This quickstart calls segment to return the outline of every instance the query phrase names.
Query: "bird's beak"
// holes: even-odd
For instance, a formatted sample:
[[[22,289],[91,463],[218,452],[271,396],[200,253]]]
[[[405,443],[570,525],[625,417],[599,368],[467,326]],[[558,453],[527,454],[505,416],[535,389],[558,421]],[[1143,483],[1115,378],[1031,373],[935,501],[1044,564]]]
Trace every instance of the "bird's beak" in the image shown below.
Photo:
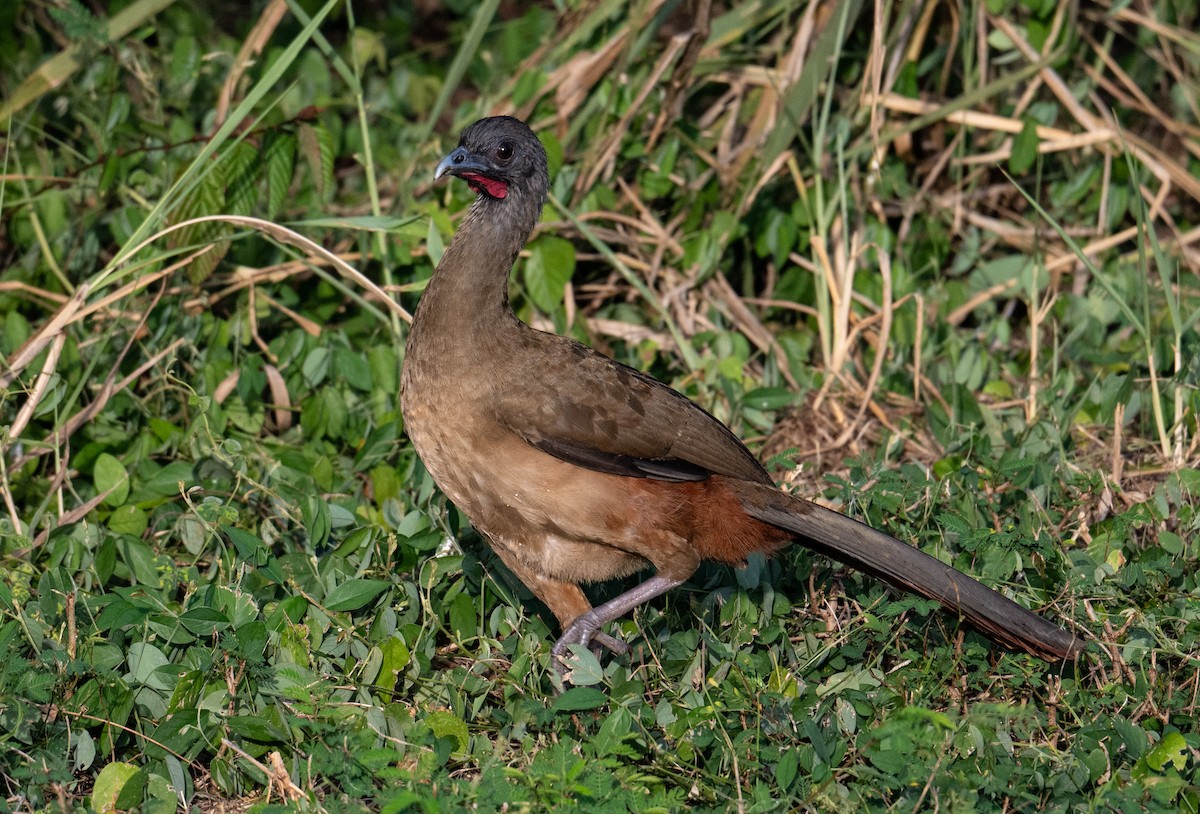
[[[445,157],[437,166],[435,172],[435,181],[446,175],[460,176],[465,173],[486,174],[492,169],[480,160],[466,148],[460,146]]]

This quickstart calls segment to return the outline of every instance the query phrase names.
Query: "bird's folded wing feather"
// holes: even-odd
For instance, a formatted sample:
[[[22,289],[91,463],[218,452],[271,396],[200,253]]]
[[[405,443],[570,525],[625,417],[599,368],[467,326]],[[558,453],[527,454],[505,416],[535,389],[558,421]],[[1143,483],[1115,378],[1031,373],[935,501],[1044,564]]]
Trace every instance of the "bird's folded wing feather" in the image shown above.
[[[679,393],[635,369],[620,364],[572,340],[532,331],[528,338],[552,352],[532,351],[522,356],[537,362],[517,367],[511,382],[499,387],[491,400],[497,420],[537,448],[571,463],[611,474],[674,481],[697,481],[716,474],[769,484],[772,480],[752,454],[721,422]]]

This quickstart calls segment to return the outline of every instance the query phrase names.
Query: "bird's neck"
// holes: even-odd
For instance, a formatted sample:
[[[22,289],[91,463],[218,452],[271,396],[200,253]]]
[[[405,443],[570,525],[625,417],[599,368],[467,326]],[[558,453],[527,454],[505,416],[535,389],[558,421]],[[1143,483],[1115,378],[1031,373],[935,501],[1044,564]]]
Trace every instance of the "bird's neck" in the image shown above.
[[[424,340],[437,347],[437,353],[448,354],[493,342],[501,342],[507,333],[520,330],[521,324],[514,315],[508,298],[508,277],[516,258],[532,230],[536,216],[482,199],[473,205],[451,241],[420,300],[414,320],[413,331],[424,335]]]

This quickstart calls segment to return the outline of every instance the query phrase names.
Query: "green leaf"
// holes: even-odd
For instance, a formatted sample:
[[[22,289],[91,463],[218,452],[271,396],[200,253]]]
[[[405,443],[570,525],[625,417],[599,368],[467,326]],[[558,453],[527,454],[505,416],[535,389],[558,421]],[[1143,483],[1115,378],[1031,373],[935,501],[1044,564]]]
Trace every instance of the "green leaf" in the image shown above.
[[[128,503],[116,509],[109,518],[107,525],[110,530],[117,533],[140,537],[147,527],[148,523],[148,514],[137,505]]]
[[[340,584],[329,593],[323,605],[330,611],[353,611],[363,607],[391,585],[389,581],[354,578]]]
[[[170,663],[165,654],[157,647],[149,643],[135,642],[129,646],[128,657],[128,664],[130,677],[135,683],[163,688],[160,678],[154,675],[156,671]]]
[[[785,750],[781,756],[779,761],[775,767],[775,773],[776,779],[781,789],[786,789],[790,787],[796,778],[798,771],[798,757],[795,750]]]
[[[1010,157],[1008,163],[1008,170],[1014,177],[1026,174],[1034,164],[1038,155],[1038,146],[1040,142],[1036,129],[1037,125],[1032,119],[1026,118],[1021,132],[1014,138]]]
[[[379,392],[394,393],[399,390],[399,366],[396,353],[393,348],[386,345],[373,345],[366,354],[371,378]]]
[[[318,123],[301,125],[298,132],[299,149],[309,168],[317,192],[321,199],[327,201],[331,198],[335,186],[333,174],[334,156],[333,136],[328,129]]]
[[[596,655],[587,647],[576,644],[568,646],[573,656],[570,662],[570,668],[566,677],[574,686],[588,686],[600,683],[603,679],[603,669]]]
[[[116,507],[124,504],[129,495],[130,487],[129,476],[125,468],[117,458],[107,453],[103,453],[97,457],[93,470],[94,483],[98,491],[102,493],[110,489],[114,490],[104,499],[105,504]]]
[[[305,357],[301,366],[301,372],[306,384],[311,387],[315,387],[323,382],[329,373],[333,356],[332,350],[322,345],[311,350]]]
[[[192,464],[185,461],[174,461],[157,470],[148,478],[139,482],[138,488],[135,494],[135,499],[142,499],[143,494],[147,498],[177,496],[182,491],[196,484]]]
[[[74,746],[73,767],[74,771],[78,772],[88,769],[94,761],[96,754],[95,741],[86,729],[78,729],[72,733],[72,742]]]
[[[266,623],[259,619],[254,619],[243,623],[238,627],[235,634],[240,655],[248,659],[256,659],[262,656],[266,650],[268,635]]]
[[[427,253],[430,259],[435,265],[440,263],[445,248],[441,233],[438,227],[437,218],[430,218],[427,226],[425,243]]]
[[[398,675],[409,663],[411,656],[409,649],[403,640],[394,636],[384,641],[379,647],[383,657],[380,673],[375,680],[375,686],[381,690],[388,691],[395,687]]]
[[[268,553],[261,539],[247,531],[223,524],[222,529],[234,545],[241,560],[253,565],[258,565],[264,563]]]
[[[253,212],[255,203],[259,197],[257,189],[261,171],[260,151],[253,145],[245,141],[239,141],[230,146],[222,160],[226,185],[224,214],[247,216]]]
[[[1183,771],[1187,763],[1188,744],[1183,737],[1177,730],[1164,734],[1158,744],[1147,753],[1143,759],[1147,767],[1156,773],[1161,773],[1169,763],[1178,771]]]
[[[142,814],[175,814],[179,804],[179,800],[172,785],[166,778],[156,774],[147,774],[148,781],[145,790],[145,800],[141,808]]]
[[[320,688],[322,680],[309,670],[297,664],[285,664],[277,666],[275,673],[275,682],[271,689],[272,694],[277,694],[298,700],[311,700],[313,691]]]
[[[125,802],[124,798],[130,795],[125,794],[127,787],[139,796],[145,781],[143,777],[140,783],[135,779],[142,774],[140,769],[132,764],[121,762],[114,762],[105,766],[97,776],[92,792],[91,807],[98,814],[107,814],[118,811],[118,801]],[[134,799],[131,803],[139,802]]]
[[[554,134],[552,130],[548,129],[542,131],[537,134],[540,141],[546,151],[548,168],[551,179],[556,177],[564,162],[564,149],[562,143]]]
[[[230,717],[225,721],[231,733],[261,743],[279,743],[287,741],[287,735],[276,726],[261,716],[246,714]]]
[[[780,387],[755,388],[744,395],[744,403],[749,407],[760,410],[778,410],[797,403],[798,399],[797,394],[788,388]]]
[[[459,593],[450,604],[448,617],[450,630],[454,632],[459,638],[470,638],[478,627],[478,610],[471,594],[465,593]]]
[[[1167,553],[1176,556],[1182,555],[1185,549],[1183,541],[1177,534],[1164,530],[1159,532],[1158,543]]]
[[[372,387],[371,371],[368,361],[362,353],[349,351],[345,349],[335,349],[333,358],[335,370],[354,388],[360,391],[369,392]]]
[[[160,587],[160,576],[154,552],[145,544],[138,540],[123,538],[118,545],[123,560],[130,570],[135,582],[143,586],[154,588]]]
[[[316,496],[308,496],[301,505],[301,510],[305,527],[314,546],[323,546],[328,539],[332,526],[330,507],[328,502]]]
[[[453,713],[446,711],[433,711],[426,716],[425,721],[435,736],[439,738],[448,737],[452,738],[456,741],[459,752],[466,752],[469,744],[469,731],[466,723]]]
[[[551,236],[542,236],[530,245],[530,257],[525,266],[524,275],[526,292],[536,307],[546,313],[554,313],[562,309],[565,286],[574,273],[576,260],[574,245],[565,239]]]
[[[135,606],[122,598],[118,597],[107,604],[96,620],[97,629],[105,632],[117,630],[125,626],[139,623],[149,615],[149,610],[142,607]]]
[[[198,607],[187,611],[180,616],[180,622],[186,629],[197,636],[206,637],[230,627],[230,621],[226,615],[212,608]]]
[[[191,283],[198,285],[208,278],[228,250],[229,242],[219,239],[231,233],[233,229],[228,223],[216,219],[190,224],[171,233],[168,237],[168,243],[173,248],[195,248],[215,244],[214,248],[196,258],[188,267],[187,275]],[[168,222],[173,225],[196,218],[224,214],[225,194],[224,162],[219,162],[206,168],[192,191],[171,214]]]
[[[824,697],[831,694],[836,695],[844,692],[866,690],[881,686],[883,682],[883,673],[874,667],[860,669],[840,672],[829,674],[817,690],[818,697]]]
[[[595,709],[604,706],[609,699],[603,691],[593,687],[576,686],[564,691],[555,701],[551,709],[558,711],[579,711]]]
[[[285,201],[293,180],[297,147],[297,138],[293,133],[273,131],[266,135],[263,145],[263,159],[266,169],[267,185],[266,219],[274,219]]]
[[[965,519],[957,514],[949,512],[942,512],[937,515],[937,521],[938,525],[947,530],[958,534],[964,537],[969,537],[974,530],[970,523]]]

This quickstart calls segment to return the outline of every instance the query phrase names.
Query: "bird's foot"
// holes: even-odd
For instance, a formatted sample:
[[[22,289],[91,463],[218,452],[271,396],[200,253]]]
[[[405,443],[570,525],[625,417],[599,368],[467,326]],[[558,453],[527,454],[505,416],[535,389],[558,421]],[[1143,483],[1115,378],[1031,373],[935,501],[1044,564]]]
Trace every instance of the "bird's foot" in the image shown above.
[[[601,631],[596,631],[592,637],[592,646],[593,652],[597,652],[600,646],[604,647],[616,656],[625,656],[629,651],[629,646],[622,641]]]
[[[602,647],[619,656],[624,655],[630,650],[625,643],[599,630],[602,621],[591,611],[579,617],[566,628],[561,636],[552,647],[552,659],[556,670],[561,674],[565,674],[568,660],[572,656],[569,646],[575,644],[587,646],[599,658]]]

